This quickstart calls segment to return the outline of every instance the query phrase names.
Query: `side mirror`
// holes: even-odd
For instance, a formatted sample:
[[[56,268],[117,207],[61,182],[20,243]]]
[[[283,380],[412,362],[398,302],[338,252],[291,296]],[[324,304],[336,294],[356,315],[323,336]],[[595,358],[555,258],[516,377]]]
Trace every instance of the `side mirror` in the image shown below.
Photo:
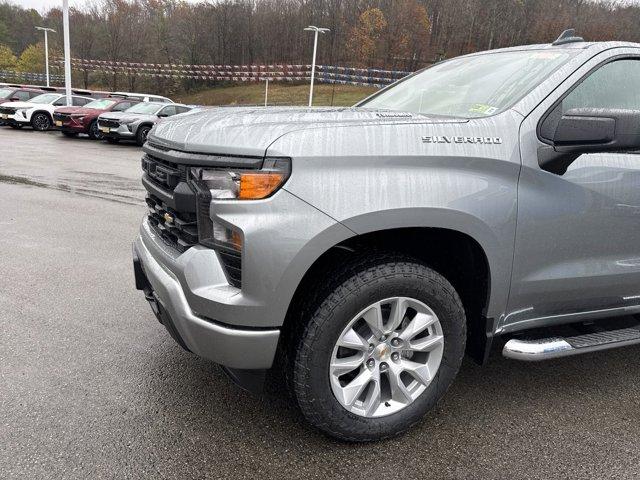
[[[9,100],[13,102],[14,101],[19,101],[20,99],[19,97],[15,96],[13,98],[12,96]]]
[[[169,116],[169,115],[165,113],[158,114],[158,117],[161,118],[165,118]]]
[[[567,111],[560,119],[552,139],[552,145],[539,148],[539,164],[542,169],[560,175],[564,174],[569,166],[581,155],[587,153],[616,152],[632,151],[640,149],[640,110],[612,109],[582,108]]]

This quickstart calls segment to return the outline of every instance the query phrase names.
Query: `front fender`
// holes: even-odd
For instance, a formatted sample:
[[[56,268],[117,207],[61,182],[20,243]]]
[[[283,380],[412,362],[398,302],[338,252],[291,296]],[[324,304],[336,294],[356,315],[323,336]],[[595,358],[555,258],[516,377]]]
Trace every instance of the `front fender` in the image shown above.
[[[369,212],[346,219],[342,221],[345,226],[359,235],[388,230],[408,228],[435,228],[453,231],[464,234],[476,241],[485,253],[489,265],[491,290],[491,294],[486,316],[491,317],[502,314],[507,304],[511,269],[511,249],[504,246],[495,229],[480,218],[463,211],[443,208],[434,208],[414,207],[393,209]],[[426,244],[424,248],[430,248]]]

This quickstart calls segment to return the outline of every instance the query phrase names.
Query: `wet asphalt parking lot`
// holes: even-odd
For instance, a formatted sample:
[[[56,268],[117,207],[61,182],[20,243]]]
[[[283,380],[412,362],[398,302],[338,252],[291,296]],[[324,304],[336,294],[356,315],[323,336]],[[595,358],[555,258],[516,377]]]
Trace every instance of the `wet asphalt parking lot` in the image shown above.
[[[485,368],[466,361],[458,378],[442,403],[416,428],[394,440],[364,445],[337,443],[309,428],[290,403],[276,396],[253,397],[233,385],[216,366],[180,349],[154,318],[141,293],[134,289],[131,267],[131,244],[145,210],[139,177],[141,150],[135,146],[115,145],[0,127],[0,475],[1,479],[86,478],[322,478],[490,479],[507,478],[640,478],[640,384],[638,372],[640,348],[630,348],[538,364],[525,364],[503,359],[496,350]]]

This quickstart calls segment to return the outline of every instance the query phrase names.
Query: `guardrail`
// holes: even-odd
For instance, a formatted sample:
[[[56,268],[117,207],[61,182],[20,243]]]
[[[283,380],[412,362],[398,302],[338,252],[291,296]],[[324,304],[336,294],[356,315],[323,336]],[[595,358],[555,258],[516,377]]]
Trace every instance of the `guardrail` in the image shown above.
[[[186,79],[217,81],[246,82],[270,80],[274,81],[297,82],[310,80],[311,70],[311,65],[278,64],[262,65],[200,65],[144,63],[71,58],[72,69],[89,71],[106,74],[121,74],[148,77]],[[403,71],[324,65],[317,65],[317,81],[323,83],[383,87],[390,84],[412,72]],[[62,59],[58,58],[57,62],[62,64]]]
[[[46,74],[30,72],[22,72],[11,70],[0,70],[0,80],[15,81],[20,81],[22,80],[32,82],[46,82]],[[64,76],[60,75],[50,75],[50,82],[64,82]]]

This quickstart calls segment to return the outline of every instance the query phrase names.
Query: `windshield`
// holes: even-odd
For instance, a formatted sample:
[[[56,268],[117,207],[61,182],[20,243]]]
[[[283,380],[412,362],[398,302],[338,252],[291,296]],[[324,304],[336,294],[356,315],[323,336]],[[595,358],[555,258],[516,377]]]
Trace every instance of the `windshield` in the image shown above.
[[[85,107],[83,108],[102,109],[107,109],[114,105],[118,101],[106,99],[99,99],[90,102],[83,106]]]
[[[472,118],[476,118],[500,113],[514,104],[569,59],[574,53],[570,51],[554,51],[528,50],[485,54],[454,59],[437,64],[405,80],[358,105],[360,107],[385,109],[423,114]]]
[[[49,104],[54,102],[60,98],[60,95],[56,94],[44,94],[31,98],[33,99],[27,100],[27,102],[32,103],[45,104]]]
[[[14,89],[12,89],[0,88],[0,98],[4,98],[9,96],[13,93]]]
[[[164,106],[164,105],[154,103],[145,102],[139,103],[124,111],[128,113],[145,114],[155,114],[158,110]]]

